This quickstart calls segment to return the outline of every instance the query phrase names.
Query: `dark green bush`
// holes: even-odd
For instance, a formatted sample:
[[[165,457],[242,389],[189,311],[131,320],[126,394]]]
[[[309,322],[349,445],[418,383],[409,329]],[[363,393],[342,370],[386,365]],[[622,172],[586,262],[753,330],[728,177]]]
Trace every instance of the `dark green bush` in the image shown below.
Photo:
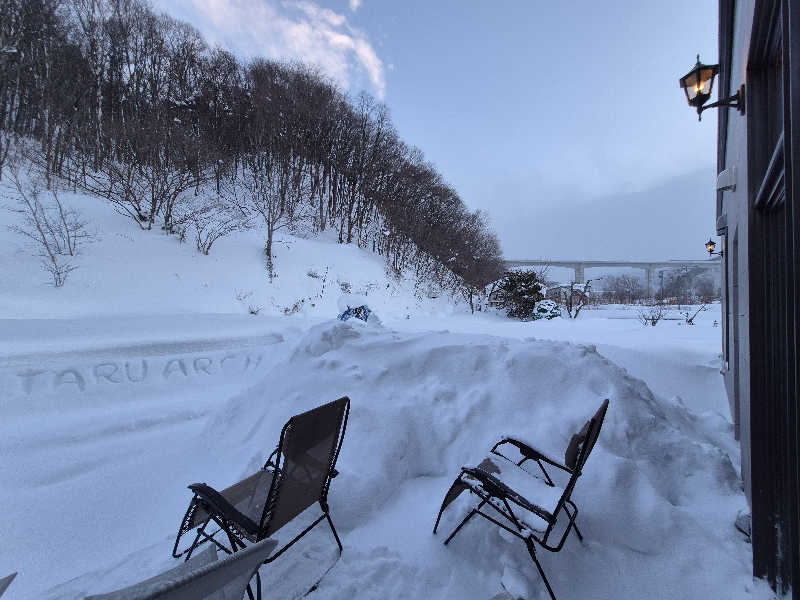
[[[544,299],[544,288],[538,274],[533,271],[507,271],[495,289],[496,304],[506,311],[509,317],[525,320],[530,320],[535,318],[536,303]]]

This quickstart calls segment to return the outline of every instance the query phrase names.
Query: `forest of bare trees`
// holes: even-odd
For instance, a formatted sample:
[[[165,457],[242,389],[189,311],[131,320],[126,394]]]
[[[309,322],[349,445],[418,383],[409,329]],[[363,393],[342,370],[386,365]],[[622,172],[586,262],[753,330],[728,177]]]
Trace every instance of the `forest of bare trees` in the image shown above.
[[[152,10],[143,0],[0,0],[0,178],[8,149],[19,139],[36,140],[36,160],[47,188],[55,180],[100,195],[144,230],[159,228],[197,241],[198,249],[208,254],[214,241],[240,227],[257,226],[263,229],[266,266],[272,277],[272,245],[275,232],[301,224],[315,232],[334,229],[340,243],[353,243],[381,254],[393,273],[409,272],[469,296],[503,274],[499,243],[480,212],[471,212],[420,151],[401,141],[386,108],[364,93],[353,99],[311,67],[257,59],[245,63],[224,49],[209,47],[194,27]]]

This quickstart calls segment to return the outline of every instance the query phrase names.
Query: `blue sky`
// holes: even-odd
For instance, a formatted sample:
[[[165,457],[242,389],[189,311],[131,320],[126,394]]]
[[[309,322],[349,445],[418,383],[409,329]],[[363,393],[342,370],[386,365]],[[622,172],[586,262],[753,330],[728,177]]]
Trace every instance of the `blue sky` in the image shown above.
[[[714,181],[716,114],[711,110],[700,124],[686,102],[676,80],[692,67],[697,52],[709,64],[717,59],[717,1],[593,1],[339,0],[156,0],[156,7],[195,25],[209,39],[244,57],[259,55],[312,62],[352,94],[364,89],[385,102],[403,139],[421,148],[470,207],[486,211],[509,258],[671,259],[704,257],[702,244],[714,230]]]

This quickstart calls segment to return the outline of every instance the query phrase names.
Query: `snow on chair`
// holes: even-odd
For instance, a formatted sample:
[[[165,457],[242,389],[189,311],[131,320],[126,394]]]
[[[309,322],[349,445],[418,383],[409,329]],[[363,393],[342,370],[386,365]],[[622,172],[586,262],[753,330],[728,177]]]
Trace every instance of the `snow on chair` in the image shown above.
[[[246,592],[249,600],[262,600],[261,581],[258,570],[277,544],[276,540],[266,539],[217,562],[216,547],[211,546],[188,561],[159,575],[125,588],[105,594],[88,596],[85,600],[241,600]],[[255,586],[250,583],[254,575],[256,579]]]
[[[488,457],[475,467],[464,467],[445,495],[433,531],[435,535],[444,509],[466,489],[482,500],[459,524],[445,541],[445,546],[475,514],[480,515],[525,542],[528,551],[539,572],[552,600],[556,598],[536,554],[536,544],[551,552],[560,552],[569,534],[573,530],[582,542],[583,537],[576,523],[578,508],[571,498],[574,487],[586,461],[597,440],[609,403],[606,399],[595,414],[571,440],[565,452],[565,463],[561,463],[523,441],[510,437],[504,437],[492,447]],[[545,464],[569,473],[569,480],[563,488],[557,485],[546,468]],[[520,461],[509,458],[498,450],[504,446],[514,446],[521,456]],[[551,539],[558,523],[566,519],[563,533],[557,541]],[[521,466],[527,461],[536,462],[539,472],[531,472]],[[481,511],[484,506],[490,506],[503,520]]]
[[[275,534],[278,530],[315,503],[319,504],[323,514],[263,562],[273,561],[324,519],[326,518],[341,554],[342,544],[330,518],[327,497],[331,479],[338,474],[335,467],[345,432],[350,402],[348,397],[342,398],[290,418],[282,429],[277,447],[260,471],[221,491],[216,490],[205,483],[189,485],[194,495],[179,528],[172,553],[176,558],[186,554],[187,561],[194,550],[203,543],[211,542],[226,553],[235,552],[246,546],[246,542],[258,542]],[[193,542],[183,551],[177,550],[182,536],[192,530],[196,530]],[[218,528],[214,532],[208,533],[209,526]],[[227,538],[228,548],[220,538]]]

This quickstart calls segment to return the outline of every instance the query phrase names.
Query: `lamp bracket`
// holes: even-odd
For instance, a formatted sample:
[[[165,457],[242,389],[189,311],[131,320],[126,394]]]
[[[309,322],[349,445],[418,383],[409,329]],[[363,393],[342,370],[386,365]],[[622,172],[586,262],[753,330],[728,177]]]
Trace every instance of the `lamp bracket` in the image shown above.
[[[701,120],[702,112],[707,109],[721,107],[727,107],[736,108],[743,116],[745,113],[745,86],[743,83],[738,91],[734,94],[726,98],[708,105],[701,106],[697,108],[698,116],[698,120]]]

